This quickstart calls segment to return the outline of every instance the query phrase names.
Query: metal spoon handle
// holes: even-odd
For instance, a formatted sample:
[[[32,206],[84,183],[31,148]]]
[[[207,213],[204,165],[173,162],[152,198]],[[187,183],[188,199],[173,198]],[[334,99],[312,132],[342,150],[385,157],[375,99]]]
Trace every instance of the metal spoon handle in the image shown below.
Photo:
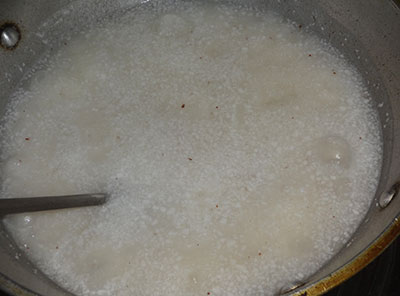
[[[25,198],[20,198],[0,199],[0,216],[3,216],[9,214],[49,210],[69,208],[100,205],[106,202],[107,194],[103,193],[95,193],[93,194],[83,194],[75,195],[55,196],[35,197]]]

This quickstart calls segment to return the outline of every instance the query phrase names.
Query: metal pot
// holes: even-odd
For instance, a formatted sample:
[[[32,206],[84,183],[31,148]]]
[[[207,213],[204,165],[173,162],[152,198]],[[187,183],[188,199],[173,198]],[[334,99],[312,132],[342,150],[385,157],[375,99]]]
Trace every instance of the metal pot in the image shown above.
[[[302,25],[302,28],[313,32],[336,47],[361,73],[375,102],[380,117],[384,144],[383,163],[380,180],[376,195],[366,216],[354,235],[345,247],[330,261],[304,283],[294,283],[282,288],[281,295],[320,295],[347,279],[364,267],[383,251],[396,237],[400,232],[400,198],[395,198],[400,188],[400,8],[393,0],[380,1],[376,0],[355,1],[337,0],[313,0],[291,1],[245,0],[244,4],[276,10],[282,15]],[[97,20],[107,17],[104,12],[117,14],[123,9],[134,9],[137,5],[149,1],[129,0],[105,0],[100,4],[95,1],[60,0],[56,1],[44,0],[33,1],[23,0],[3,0],[0,4],[0,31],[11,27],[7,32],[3,32],[0,51],[0,117],[4,112],[6,103],[10,94],[24,73],[43,52],[55,50],[62,32],[79,30],[88,23],[96,24]],[[72,295],[59,287],[33,266],[12,240],[0,221],[0,288],[15,295]],[[40,35],[54,40],[51,45],[43,43]]]

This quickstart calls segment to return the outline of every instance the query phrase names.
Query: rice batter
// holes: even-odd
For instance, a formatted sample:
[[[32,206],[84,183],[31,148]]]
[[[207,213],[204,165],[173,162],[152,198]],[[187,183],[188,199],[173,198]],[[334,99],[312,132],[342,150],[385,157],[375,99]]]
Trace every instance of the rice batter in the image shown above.
[[[14,93],[2,131],[2,196],[8,197],[107,192],[112,196],[106,206],[7,216],[5,223],[19,245],[39,268],[62,286],[79,295],[272,295],[289,283],[307,278],[343,247],[366,213],[376,189],[381,163],[381,143],[379,123],[359,74],[334,49],[271,13],[209,3],[170,1],[143,9],[133,17],[129,13],[119,20],[74,36],[56,54],[49,58],[44,69],[32,72],[25,78],[26,83]]]

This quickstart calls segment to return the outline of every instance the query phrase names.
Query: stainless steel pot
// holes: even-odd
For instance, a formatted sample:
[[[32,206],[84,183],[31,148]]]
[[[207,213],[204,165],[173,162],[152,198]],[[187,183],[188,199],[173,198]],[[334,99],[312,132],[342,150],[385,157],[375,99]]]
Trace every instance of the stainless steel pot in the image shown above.
[[[379,113],[382,127],[384,146],[384,158],[379,185],[375,197],[363,222],[347,245],[331,260],[304,283],[294,283],[282,288],[282,295],[318,295],[341,283],[364,267],[383,251],[396,237],[400,232],[400,197],[395,198],[400,188],[400,12],[398,4],[390,0],[366,0],[362,1],[330,0],[275,1],[271,0],[243,0],[244,5],[259,6],[277,11],[282,15],[302,25],[302,29],[311,31],[328,41],[343,53],[345,57],[353,63],[364,77]],[[44,0],[31,1],[25,0],[1,0],[0,5],[0,29],[12,25],[17,31],[21,38],[14,48],[0,48],[0,117],[4,112],[6,103],[10,94],[24,73],[43,52],[56,50],[63,32],[74,32],[111,14],[118,14],[124,9],[135,9],[138,4],[149,5],[148,0],[116,0],[92,1],[60,0],[56,1]],[[0,220],[0,288],[15,295],[71,295],[66,291],[60,288],[32,265],[5,230]],[[51,44],[42,42],[42,36],[52,40]]]

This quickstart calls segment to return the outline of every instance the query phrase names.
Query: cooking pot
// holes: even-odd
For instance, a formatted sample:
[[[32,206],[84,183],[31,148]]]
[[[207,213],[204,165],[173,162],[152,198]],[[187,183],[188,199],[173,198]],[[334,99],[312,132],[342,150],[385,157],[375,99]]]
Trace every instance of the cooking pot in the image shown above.
[[[233,0],[229,2],[242,2],[243,5],[275,10],[284,17],[296,22],[302,30],[310,31],[332,44],[358,69],[365,81],[380,117],[384,148],[380,180],[376,193],[369,210],[360,226],[346,245],[316,273],[303,282],[292,282],[281,289],[280,295],[320,295],[350,277],[364,267],[383,251],[396,237],[400,232],[400,196],[396,198],[400,187],[400,13],[399,4],[390,0],[366,0],[362,1],[330,0],[275,1],[271,0]],[[23,75],[44,52],[55,52],[66,32],[70,35],[111,16],[115,17],[127,10],[134,10],[140,5],[153,5],[151,0],[105,0],[101,2],[93,0],[82,1],[72,0],[36,0],[1,0],[0,5],[0,30],[2,34],[0,53],[0,117],[4,114],[8,99]],[[72,295],[49,279],[29,261],[7,232],[0,220],[0,288],[14,295]]]

